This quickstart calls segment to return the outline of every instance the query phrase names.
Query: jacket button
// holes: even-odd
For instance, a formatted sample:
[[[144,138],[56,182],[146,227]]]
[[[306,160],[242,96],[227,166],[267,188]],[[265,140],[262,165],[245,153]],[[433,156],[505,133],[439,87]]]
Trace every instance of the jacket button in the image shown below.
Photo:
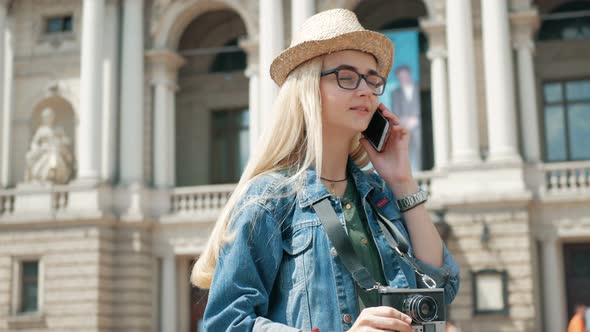
[[[335,257],[338,255],[337,251],[333,246],[330,250],[330,254]]]
[[[348,211],[349,210],[353,207],[352,206],[349,202],[348,205],[347,203],[345,207]]]
[[[343,317],[343,322],[347,324],[351,323],[352,321],[352,316],[349,314],[345,314]]]

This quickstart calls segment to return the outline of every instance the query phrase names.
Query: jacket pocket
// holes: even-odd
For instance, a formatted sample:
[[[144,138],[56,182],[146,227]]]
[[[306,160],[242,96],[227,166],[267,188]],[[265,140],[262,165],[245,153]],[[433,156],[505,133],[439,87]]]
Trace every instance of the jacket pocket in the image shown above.
[[[286,289],[290,289],[298,287],[304,283],[308,275],[307,270],[311,268],[312,260],[312,254],[310,248],[312,247],[314,226],[310,225],[298,228],[289,234],[285,235],[283,239],[283,249],[284,253],[280,268],[281,280],[281,288]]]

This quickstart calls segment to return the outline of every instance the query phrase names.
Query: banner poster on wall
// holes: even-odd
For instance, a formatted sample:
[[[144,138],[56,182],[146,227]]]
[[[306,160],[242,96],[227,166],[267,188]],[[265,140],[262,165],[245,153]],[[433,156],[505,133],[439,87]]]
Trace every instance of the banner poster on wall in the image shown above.
[[[405,30],[407,31],[387,31],[381,32],[386,36],[393,41],[395,48],[393,66],[391,71],[387,79],[386,87],[384,93],[381,97],[381,102],[389,108],[400,120],[403,125],[410,130],[410,158],[413,171],[418,171],[423,169],[422,157],[422,131],[420,97],[420,80],[418,31]]]

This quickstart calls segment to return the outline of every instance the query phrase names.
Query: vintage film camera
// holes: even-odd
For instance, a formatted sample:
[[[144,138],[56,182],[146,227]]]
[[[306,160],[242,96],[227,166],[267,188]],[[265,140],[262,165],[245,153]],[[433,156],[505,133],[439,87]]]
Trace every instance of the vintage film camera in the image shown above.
[[[444,296],[444,291],[442,288],[426,289],[402,289],[387,287],[379,287],[378,291],[380,295],[380,304],[384,306],[390,306],[408,315],[412,318],[412,331],[417,332],[444,332],[445,328],[446,310]]]

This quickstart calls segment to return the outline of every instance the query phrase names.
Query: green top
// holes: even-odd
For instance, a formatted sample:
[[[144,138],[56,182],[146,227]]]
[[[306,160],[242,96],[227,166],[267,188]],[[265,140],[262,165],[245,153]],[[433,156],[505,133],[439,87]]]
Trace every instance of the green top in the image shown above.
[[[380,256],[373,239],[373,237],[368,225],[366,215],[361,202],[361,198],[357,189],[351,176],[349,176],[346,189],[342,201],[342,206],[349,237],[352,243],[353,248],[360,261],[370,273],[376,281],[384,285],[387,285],[382,268]],[[378,305],[378,293],[374,291],[368,292],[356,285],[359,298],[359,306],[361,310],[364,308]]]

